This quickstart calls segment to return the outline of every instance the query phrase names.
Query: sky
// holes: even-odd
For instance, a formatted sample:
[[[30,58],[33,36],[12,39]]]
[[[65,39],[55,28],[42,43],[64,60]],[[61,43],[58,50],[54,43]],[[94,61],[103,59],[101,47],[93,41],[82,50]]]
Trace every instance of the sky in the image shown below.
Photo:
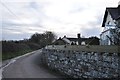
[[[17,40],[26,39],[30,38],[31,35],[35,33],[42,33],[46,31],[51,31],[55,33],[58,37],[62,37],[65,35],[68,37],[77,37],[77,33],[81,33],[81,36],[84,37],[96,36],[99,37],[100,33],[101,33],[103,28],[101,27],[105,11],[106,7],[117,7],[118,5],[119,0],[1,0],[0,3],[0,12],[2,16],[0,16],[0,23],[2,27],[0,29],[1,39],[4,40]]]

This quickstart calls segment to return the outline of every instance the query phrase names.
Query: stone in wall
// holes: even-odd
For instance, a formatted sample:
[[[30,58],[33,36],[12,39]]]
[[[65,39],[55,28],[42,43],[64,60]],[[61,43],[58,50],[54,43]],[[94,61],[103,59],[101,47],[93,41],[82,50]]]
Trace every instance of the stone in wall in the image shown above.
[[[119,72],[118,67],[119,67],[118,62],[119,56],[118,58],[118,53],[105,53],[89,52],[84,52],[65,50],[52,50],[52,49],[50,50],[44,49],[42,55],[43,63],[50,67],[52,69],[58,70],[59,71],[63,73],[73,77],[76,78],[117,78],[118,76],[118,70]]]

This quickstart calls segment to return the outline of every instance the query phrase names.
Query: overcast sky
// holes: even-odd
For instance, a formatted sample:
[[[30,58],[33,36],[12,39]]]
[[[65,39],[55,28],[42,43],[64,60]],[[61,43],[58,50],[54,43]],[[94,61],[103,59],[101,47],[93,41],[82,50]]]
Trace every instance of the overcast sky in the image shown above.
[[[118,5],[119,0],[2,0],[0,3],[1,3],[0,7],[3,7],[0,9],[0,13],[2,13],[2,15],[0,19],[0,24],[2,24],[2,39],[7,40],[16,40],[28,38],[33,34],[37,32],[38,33],[42,33],[46,31],[51,31],[55,33],[58,37],[62,37],[65,35],[69,37],[76,37],[77,32],[78,33],[81,33],[81,35],[86,37],[95,36],[99,36],[102,30],[101,24],[102,26],[102,21],[105,11],[106,7],[117,7]]]

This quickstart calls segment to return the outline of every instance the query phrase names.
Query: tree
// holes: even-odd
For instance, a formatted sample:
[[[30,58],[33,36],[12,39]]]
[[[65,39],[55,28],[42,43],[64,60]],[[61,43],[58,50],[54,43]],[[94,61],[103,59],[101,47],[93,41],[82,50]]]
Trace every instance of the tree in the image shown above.
[[[86,42],[88,43],[86,44],[93,45],[99,45],[100,43],[99,42],[99,38],[95,36],[96,37],[91,36],[93,37],[89,37],[89,38]]]
[[[56,36],[53,32],[47,31],[43,34],[45,35],[45,40],[47,44],[48,45],[52,44],[52,43],[56,38]]]
[[[41,34],[36,33],[32,35],[30,39],[31,42],[38,43],[41,41],[38,41],[42,38]]]
[[[120,45],[120,20],[119,18],[116,22],[116,26],[115,29],[111,29],[111,31],[112,37],[107,36],[110,41],[113,45]]]
[[[116,35],[116,40],[115,45],[120,45],[120,18],[119,18],[116,23],[115,33]]]
[[[32,42],[39,44],[41,47],[45,47],[47,45],[53,44],[51,43],[56,39],[56,35],[52,32],[51,31],[47,31],[42,34],[38,34],[38,33],[33,34],[29,40]]]

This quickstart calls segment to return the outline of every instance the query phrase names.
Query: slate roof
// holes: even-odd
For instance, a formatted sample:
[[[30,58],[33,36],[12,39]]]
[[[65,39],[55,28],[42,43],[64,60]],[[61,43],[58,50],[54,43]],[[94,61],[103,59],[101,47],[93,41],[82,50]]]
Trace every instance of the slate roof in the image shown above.
[[[111,15],[111,16],[115,21],[120,15],[120,10],[119,12],[118,8],[107,8],[107,10]]]
[[[116,19],[120,18],[120,5],[117,7],[110,7],[106,8],[106,9],[103,20],[102,27],[106,26],[105,25],[105,24],[107,17],[108,13],[110,13],[110,14],[113,19],[114,20],[118,20]]]
[[[72,43],[72,41],[77,42],[78,42],[79,45],[81,45],[81,42],[85,41],[86,44],[90,44],[89,43],[94,45],[98,45],[99,43],[99,38],[95,37],[83,38],[75,38],[63,37],[71,41]],[[60,38],[53,43],[55,45],[59,45],[70,44],[70,43],[64,40],[62,39],[64,38]],[[91,42],[92,40],[92,44]],[[97,41],[97,42],[96,43],[96,41]]]
[[[67,38],[68,40],[73,41],[78,41],[78,38]]]
[[[88,39],[89,38],[79,38],[81,39],[75,38],[66,38],[69,39],[71,41],[76,41],[74,42],[79,41],[84,41]]]
[[[63,45],[67,43],[68,45],[68,43],[60,38],[58,39],[54,42],[51,44],[58,45]]]

